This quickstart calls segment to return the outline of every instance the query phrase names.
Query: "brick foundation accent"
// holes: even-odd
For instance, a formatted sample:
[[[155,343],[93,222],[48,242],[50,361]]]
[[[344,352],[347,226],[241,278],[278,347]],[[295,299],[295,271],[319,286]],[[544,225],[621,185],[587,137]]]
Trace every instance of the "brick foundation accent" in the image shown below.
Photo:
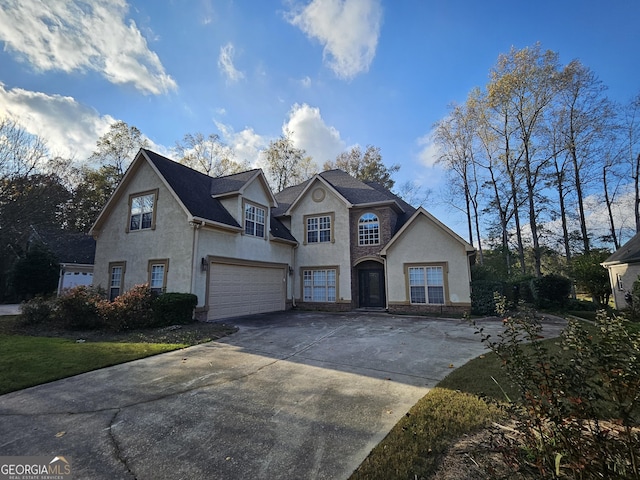
[[[388,313],[399,314],[422,315],[427,314],[433,315],[434,314],[445,315],[450,314],[461,315],[470,312],[472,306],[468,305],[406,305],[389,305]]]
[[[296,308],[300,310],[316,311],[339,312],[347,312],[352,310],[352,306],[351,303],[330,303],[308,302],[296,302]]]

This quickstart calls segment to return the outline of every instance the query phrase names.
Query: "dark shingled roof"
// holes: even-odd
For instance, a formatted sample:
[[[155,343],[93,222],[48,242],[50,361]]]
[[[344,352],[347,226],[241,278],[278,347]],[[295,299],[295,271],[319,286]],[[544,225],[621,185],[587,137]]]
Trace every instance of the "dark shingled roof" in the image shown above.
[[[374,182],[363,182],[353,177],[341,169],[334,169],[318,174],[350,203],[355,206],[374,203],[381,203],[395,201],[403,211],[399,213],[394,233],[398,231],[414,213],[416,209],[378,183]],[[288,188],[275,195],[279,207],[274,211],[274,215],[282,216],[289,208],[307,186],[310,180]]]
[[[49,248],[56,257],[59,263],[78,264],[85,264],[90,265],[94,264],[96,245],[94,238],[86,234],[82,233],[70,232],[62,230],[36,230],[33,226],[34,238]]]
[[[154,152],[145,149],[144,151],[188,210],[193,216],[240,228],[240,226],[233,216],[224,208],[220,201],[211,197],[212,185],[213,178],[164,157]]]
[[[237,192],[259,171],[256,169],[223,177],[213,178],[180,164],[149,150],[143,150],[191,214],[196,217],[235,227],[242,228],[232,215],[228,212],[217,198],[211,196]],[[295,239],[283,224],[272,216],[271,221],[271,234],[278,238],[295,242]]]
[[[635,263],[640,262],[640,233],[637,233],[627,242],[603,262],[604,264],[615,263]]]

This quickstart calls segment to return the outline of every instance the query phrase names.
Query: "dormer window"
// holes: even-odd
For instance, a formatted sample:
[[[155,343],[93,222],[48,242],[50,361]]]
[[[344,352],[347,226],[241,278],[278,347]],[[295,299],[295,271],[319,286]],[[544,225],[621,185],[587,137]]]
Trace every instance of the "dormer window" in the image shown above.
[[[361,216],[358,223],[359,242],[359,246],[376,245],[380,244],[380,238],[379,234],[380,230],[378,217],[372,213],[366,213]]]
[[[258,206],[246,202],[244,210],[244,234],[264,238],[265,236],[265,228],[266,210]]]
[[[130,214],[128,227],[128,231],[135,231],[155,228],[155,211],[157,191],[152,191],[139,194],[134,194],[129,197]]]

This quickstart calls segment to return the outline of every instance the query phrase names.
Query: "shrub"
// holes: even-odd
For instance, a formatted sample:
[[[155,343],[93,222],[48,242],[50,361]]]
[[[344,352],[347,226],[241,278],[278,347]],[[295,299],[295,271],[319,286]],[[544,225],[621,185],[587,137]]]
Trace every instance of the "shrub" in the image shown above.
[[[530,310],[520,308],[515,314],[504,319],[504,331],[495,340],[478,329],[483,341],[501,359],[507,375],[520,391],[521,405],[509,401],[509,410],[515,418],[517,435],[504,435],[497,441],[508,461],[524,470],[535,468],[539,478],[599,479],[603,478],[640,479],[640,432],[637,428],[640,417],[640,334],[631,332],[624,317],[607,316],[604,311],[599,312],[596,323],[597,332],[589,331],[580,322],[570,321],[561,341],[561,354],[567,357],[562,361],[550,352],[540,340],[541,326]],[[506,313],[506,302],[504,297],[497,302],[500,315]]]
[[[156,298],[153,303],[154,322],[155,326],[167,326],[177,324],[186,324],[193,322],[193,311],[197,304],[197,296],[193,294],[183,293],[165,293]]]
[[[472,282],[471,303],[472,303],[471,310],[474,315],[488,315],[495,314],[496,307],[494,294],[498,292],[501,296],[504,292],[504,284],[498,281],[478,280]]]
[[[115,298],[112,302],[104,301],[100,303],[99,307],[100,315],[105,326],[116,331],[152,327],[154,322],[152,304],[154,300],[154,296],[148,285],[136,285],[130,290]]]
[[[41,296],[37,296],[30,300],[22,303],[21,308],[20,321],[25,324],[30,325],[38,325],[51,321],[55,306],[54,300]]]
[[[567,302],[571,289],[571,280],[562,276],[554,274],[550,274],[531,280],[531,288],[535,305],[539,308],[546,308],[563,307]]]
[[[15,263],[11,276],[11,282],[18,296],[22,298],[31,298],[36,295],[48,295],[55,291],[58,284],[59,276],[59,264],[54,254],[45,246],[39,243],[35,243],[26,253],[26,254]]]
[[[71,329],[89,330],[98,328],[102,326],[102,320],[99,311],[98,305],[104,300],[105,296],[104,291],[98,288],[83,286],[77,286],[63,293],[55,302],[55,317],[63,327]]]

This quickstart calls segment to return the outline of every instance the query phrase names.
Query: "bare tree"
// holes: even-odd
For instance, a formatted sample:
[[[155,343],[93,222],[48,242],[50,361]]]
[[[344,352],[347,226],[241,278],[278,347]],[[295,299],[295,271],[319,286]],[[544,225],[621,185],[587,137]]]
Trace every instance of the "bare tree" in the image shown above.
[[[180,163],[213,177],[218,177],[233,174],[246,170],[250,167],[247,162],[238,162],[233,159],[234,154],[231,148],[221,142],[219,135],[212,133],[205,137],[202,133],[198,132],[194,134],[185,134],[182,141],[176,141],[175,150],[180,159]]]
[[[89,159],[91,161],[96,161],[106,166],[113,166],[117,173],[119,179],[121,179],[129,165],[140,148],[148,148],[148,140],[143,137],[139,129],[134,126],[129,126],[125,121],[119,121],[112,124],[109,131],[99,138],[96,145],[97,147]]]
[[[264,158],[266,163],[267,173],[276,191],[279,192],[290,186],[300,183],[312,177],[317,171],[314,167],[312,159],[305,155],[305,150],[294,147],[290,132],[287,132],[275,140],[271,141],[267,149],[263,151]]]
[[[7,186],[9,181],[26,177],[35,171],[40,164],[47,157],[48,153],[45,141],[38,136],[30,134],[19,124],[13,120],[8,118],[3,118],[0,122],[0,195],[3,195]]]

